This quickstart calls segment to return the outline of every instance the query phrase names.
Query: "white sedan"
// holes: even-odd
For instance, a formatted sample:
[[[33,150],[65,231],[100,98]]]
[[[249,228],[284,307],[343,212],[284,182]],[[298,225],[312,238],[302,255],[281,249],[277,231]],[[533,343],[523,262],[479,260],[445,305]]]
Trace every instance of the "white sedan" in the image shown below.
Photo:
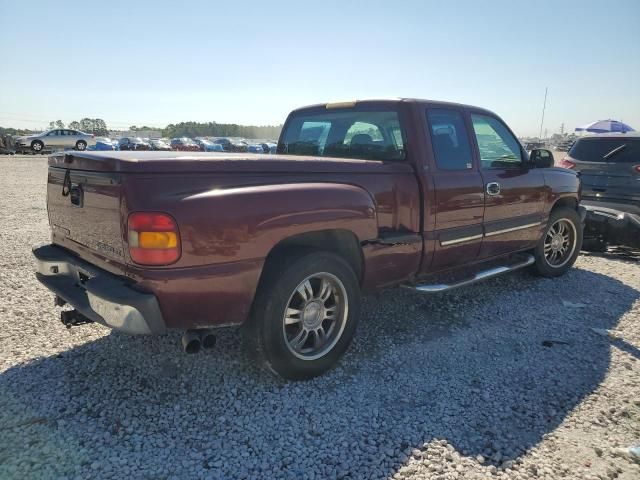
[[[88,145],[95,145],[95,135],[89,134],[76,130],[68,129],[53,129],[39,134],[35,134],[16,138],[16,147],[19,149],[30,149],[37,154],[47,148],[59,149],[62,148],[73,148],[81,151],[86,149]]]

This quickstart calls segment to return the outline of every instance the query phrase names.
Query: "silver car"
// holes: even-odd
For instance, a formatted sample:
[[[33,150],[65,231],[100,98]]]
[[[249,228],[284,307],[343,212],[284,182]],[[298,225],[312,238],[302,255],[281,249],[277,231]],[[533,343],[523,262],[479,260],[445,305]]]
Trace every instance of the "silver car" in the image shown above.
[[[89,134],[76,130],[68,129],[54,129],[37,134],[19,137],[16,140],[16,147],[19,149],[30,149],[37,154],[47,148],[59,149],[70,148],[74,148],[78,150],[85,150],[87,146],[95,144],[95,135]]]

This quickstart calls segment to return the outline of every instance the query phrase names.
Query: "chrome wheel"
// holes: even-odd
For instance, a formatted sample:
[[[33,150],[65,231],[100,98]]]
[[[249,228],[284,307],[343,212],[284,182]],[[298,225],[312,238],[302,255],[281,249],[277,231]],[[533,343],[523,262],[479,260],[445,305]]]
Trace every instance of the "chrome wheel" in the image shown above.
[[[292,354],[303,360],[315,360],[327,354],[336,344],[342,335],[348,314],[348,301],[344,285],[337,277],[329,273],[321,272],[312,275],[303,280],[296,288],[290,297],[283,318],[283,332],[286,344]]]
[[[32,149],[37,152],[41,151],[42,149],[42,144],[39,142],[34,142],[32,146]]]
[[[575,225],[569,219],[563,218],[553,223],[547,231],[544,242],[544,253],[545,259],[548,265],[554,268],[558,268],[564,266],[571,258],[575,250],[577,234]]]
[[[80,151],[84,151],[86,148],[86,143],[82,141],[79,141],[76,146],[76,148]]]

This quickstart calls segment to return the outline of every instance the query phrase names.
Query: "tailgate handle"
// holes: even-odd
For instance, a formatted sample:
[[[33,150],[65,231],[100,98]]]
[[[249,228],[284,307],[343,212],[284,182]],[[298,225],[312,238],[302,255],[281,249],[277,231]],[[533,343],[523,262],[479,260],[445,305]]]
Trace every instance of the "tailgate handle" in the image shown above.
[[[70,191],[70,199],[72,204],[76,206],[81,207],[83,206],[83,190],[81,185],[76,184],[71,186]]]

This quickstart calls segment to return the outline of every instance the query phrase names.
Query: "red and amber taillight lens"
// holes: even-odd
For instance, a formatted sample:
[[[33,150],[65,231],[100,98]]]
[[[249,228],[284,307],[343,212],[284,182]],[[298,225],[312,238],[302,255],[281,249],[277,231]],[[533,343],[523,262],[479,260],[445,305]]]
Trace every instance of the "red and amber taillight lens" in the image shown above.
[[[559,166],[564,168],[571,169],[575,168],[576,164],[566,158],[563,158],[560,163]]]
[[[640,165],[636,165],[632,168],[638,173],[640,173]]]
[[[168,214],[156,212],[137,212],[129,215],[128,220],[128,243],[131,259],[136,263],[143,265],[168,265],[176,262],[181,257],[181,247],[180,236],[177,224],[173,218]]]

